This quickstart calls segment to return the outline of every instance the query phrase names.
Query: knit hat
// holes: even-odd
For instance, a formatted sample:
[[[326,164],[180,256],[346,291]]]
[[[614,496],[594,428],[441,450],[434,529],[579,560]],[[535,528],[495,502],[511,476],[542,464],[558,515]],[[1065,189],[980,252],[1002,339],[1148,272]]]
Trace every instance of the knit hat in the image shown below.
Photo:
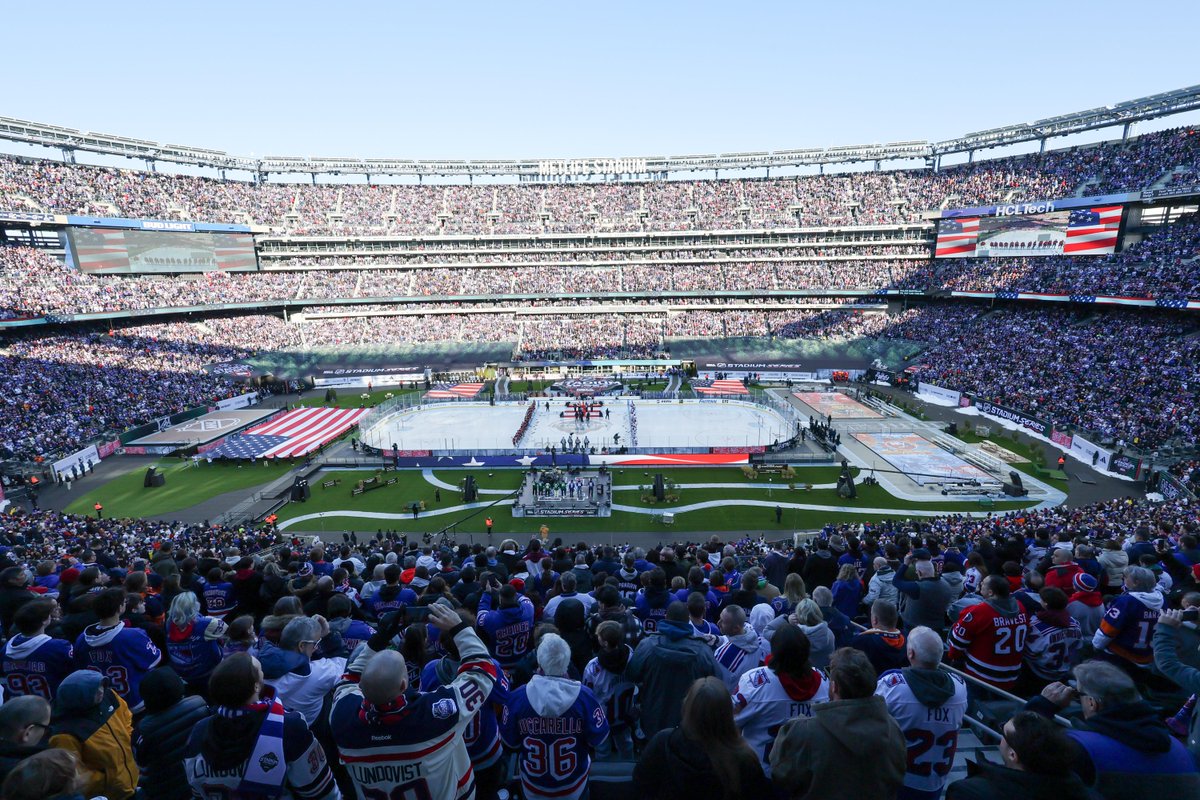
[[[1088,592],[1097,591],[1098,583],[1095,577],[1085,572],[1080,572],[1075,575],[1072,582],[1075,592]]]
[[[525,589],[525,582],[520,578],[512,578],[509,582],[517,591],[519,593],[523,593]]]
[[[80,574],[80,570],[74,567],[72,567],[63,571],[60,575],[60,583],[69,584],[76,582],[79,578]]]
[[[178,674],[170,667],[164,667],[150,671],[143,679],[140,685],[140,693],[145,703],[145,709],[147,713],[158,713],[166,710],[183,699],[185,692],[185,684]]]

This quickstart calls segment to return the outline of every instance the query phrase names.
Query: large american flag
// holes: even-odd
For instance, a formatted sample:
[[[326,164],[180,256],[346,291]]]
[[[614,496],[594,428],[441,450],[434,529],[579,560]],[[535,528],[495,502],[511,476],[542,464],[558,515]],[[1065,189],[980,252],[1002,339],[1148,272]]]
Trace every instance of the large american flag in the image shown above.
[[[306,455],[339,436],[358,422],[368,409],[304,408],[290,411],[239,435],[232,436],[223,444],[209,453],[214,458],[281,458]]]
[[[739,380],[714,380],[710,386],[695,386],[695,391],[700,394],[709,395],[748,395],[749,393],[743,383]]]
[[[477,383],[473,382],[471,383],[461,383],[446,387],[440,387],[432,390],[426,393],[425,397],[435,399],[462,398],[472,398],[479,394],[485,384],[481,382]]]
[[[1064,255],[1100,255],[1114,252],[1117,242],[1123,207],[1118,205],[1074,210],[1070,213],[1063,251]]]
[[[79,268],[84,271],[101,271],[128,270],[130,266],[129,256],[124,231],[117,229],[82,229],[78,228],[74,230],[75,252]]]
[[[979,231],[979,218],[964,218],[944,219],[939,221],[935,257],[939,258],[954,257],[970,257],[975,255]]]

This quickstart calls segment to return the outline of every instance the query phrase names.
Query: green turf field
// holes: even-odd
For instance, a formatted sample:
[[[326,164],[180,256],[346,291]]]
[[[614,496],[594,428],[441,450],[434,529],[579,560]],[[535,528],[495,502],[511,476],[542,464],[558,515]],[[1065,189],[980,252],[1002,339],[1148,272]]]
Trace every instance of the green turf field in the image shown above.
[[[817,528],[829,521],[875,519],[904,515],[913,509],[943,513],[982,510],[976,502],[917,503],[894,498],[880,487],[859,486],[859,497],[853,501],[841,500],[833,489],[789,490],[785,484],[760,478],[750,482],[735,468],[665,470],[664,476],[679,483],[737,483],[733,488],[679,488],[679,502],[658,504],[643,503],[637,486],[650,483],[642,470],[614,471],[614,504],[644,509],[650,513],[616,511],[607,519],[515,519],[507,506],[497,506],[489,510],[458,508],[447,514],[436,511],[462,505],[457,488],[440,489],[441,501],[435,500],[435,488],[418,470],[385,474],[398,482],[357,496],[350,495],[355,482],[375,475],[368,471],[322,472],[323,480],[340,479],[342,484],[324,490],[316,480],[308,503],[290,503],[278,512],[281,521],[324,512],[362,512],[358,514],[330,516],[298,522],[292,529],[299,531],[392,530],[411,532],[435,531],[462,521],[460,530],[482,529],[485,515],[493,516],[495,534],[526,535],[536,531],[544,520],[554,531],[563,533],[648,531],[664,525],[654,516],[666,510],[677,514],[673,528],[683,531],[736,530],[784,530]],[[481,489],[513,491],[520,485],[521,472],[516,470],[471,471]],[[830,483],[836,480],[837,468],[798,470],[797,482]],[[467,471],[442,470],[432,473],[435,479],[456,488]],[[1029,506],[1029,502],[996,503],[996,512]],[[427,510],[414,520],[409,509],[412,503],[424,502]],[[486,504],[505,499],[506,495],[482,494],[479,501]],[[785,505],[782,522],[775,523],[775,504]],[[786,509],[788,503],[822,506],[816,509]],[[704,501],[715,505],[693,510],[679,510]],[[844,507],[863,507],[877,510],[854,513]],[[755,501],[766,505],[739,505],[738,500]],[[373,519],[370,514],[388,515]]]
[[[389,392],[396,397],[409,396],[418,396],[423,393],[424,389],[402,389],[394,387],[387,387],[369,392],[362,389],[348,388],[337,388],[337,400],[333,405],[339,408],[359,408],[364,406],[371,407],[385,401]],[[325,406],[324,393],[305,398],[295,405],[304,406]],[[369,398],[364,401],[361,395],[367,393]]]
[[[99,500],[107,517],[148,517],[166,515],[186,509],[224,493],[261,486],[285,474],[293,464],[262,462],[258,465],[239,467],[234,463],[215,462],[211,464],[203,462],[196,468],[190,460],[164,459],[155,464],[165,477],[165,486],[147,489],[143,485],[146,468],[140,467],[78,497],[65,509],[69,513],[94,515],[94,504]]]

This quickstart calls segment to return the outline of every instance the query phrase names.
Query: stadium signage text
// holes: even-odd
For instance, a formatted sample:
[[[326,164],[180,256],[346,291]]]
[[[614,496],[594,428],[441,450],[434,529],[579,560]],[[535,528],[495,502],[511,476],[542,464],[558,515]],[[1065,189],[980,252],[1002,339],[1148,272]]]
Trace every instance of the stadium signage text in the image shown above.
[[[622,158],[620,159],[578,159],[542,160],[538,162],[538,173],[543,176],[563,176],[605,174],[638,174],[647,172],[647,158]]]
[[[959,209],[947,209],[942,211],[941,218],[957,218],[999,216],[1012,216],[1040,214],[1097,206],[1123,204],[1139,201],[1143,195],[1140,191],[1136,193],[1121,193],[1087,197],[1049,199],[1015,204],[984,206]]]
[[[1055,205],[1054,201],[1043,201],[1036,203],[1029,203],[1001,206],[997,206],[995,212],[995,216],[1007,216],[1048,213],[1055,211]]]
[[[1010,421],[1041,435],[1046,435],[1049,430],[1049,425],[1043,421],[1012,409],[997,405],[981,399],[976,399],[975,403],[980,413]]]

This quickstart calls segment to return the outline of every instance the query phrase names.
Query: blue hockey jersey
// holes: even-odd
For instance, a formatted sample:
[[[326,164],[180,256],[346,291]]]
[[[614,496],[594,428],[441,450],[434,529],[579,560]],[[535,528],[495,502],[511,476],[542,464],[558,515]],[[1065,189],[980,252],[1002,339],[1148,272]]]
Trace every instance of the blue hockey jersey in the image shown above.
[[[206,606],[208,615],[217,619],[223,619],[236,609],[237,601],[232,583],[224,582],[220,583],[206,583],[202,593]]]
[[[609,725],[603,709],[589,688],[568,678],[537,675],[529,683],[513,692],[501,715],[501,735],[506,745],[519,751],[519,771],[526,800],[574,800],[585,790],[590,769],[592,751],[609,735]]]
[[[169,621],[167,625],[167,654],[172,667],[186,683],[204,682],[223,657],[220,639],[228,629],[222,621],[209,617],[198,617],[183,629]]]
[[[474,769],[478,771],[489,768],[499,760],[502,754],[497,714],[497,709],[508,701],[509,683],[498,662],[493,662],[498,676],[489,695],[463,733],[468,753]],[[428,693],[450,684],[458,674],[459,663],[444,657],[426,664],[421,674],[420,689],[421,693]]]
[[[124,699],[132,713],[137,713],[144,708],[139,689],[142,678],[161,661],[161,653],[143,630],[118,624],[112,627],[103,627],[98,624],[92,624],[78,637],[74,648],[77,667],[81,669],[94,669],[109,678],[113,690]]]
[[[491,609],[492,593],[484,592],[480,597],[477,616],[477,626],[489,643],[492,654],[505,669],[513,667],[529,652],[534,624],[535,610],[532,601],[521,595],[517,607]]]
[[[6,645],[1,663],[5,686],[10,695],[36,695],[52,702],[58,686],[65,677],[75,670],[73,647],[67,640],[55,639],[46,634],[30,637],[17,634]]]

